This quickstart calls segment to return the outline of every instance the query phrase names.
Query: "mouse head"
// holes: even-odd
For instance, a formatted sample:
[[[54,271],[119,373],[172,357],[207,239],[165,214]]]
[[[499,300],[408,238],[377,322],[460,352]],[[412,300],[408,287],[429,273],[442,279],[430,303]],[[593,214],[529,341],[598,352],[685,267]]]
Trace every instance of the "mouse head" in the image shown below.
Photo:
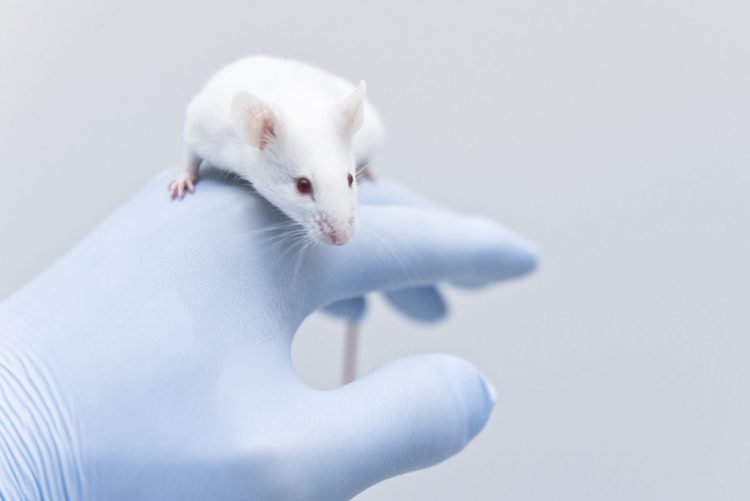
[[[344,246],[351,238],[357,225],[356,207],[357,185],[355,181],[356,168],[351,139],[364,122],[365,82],[361,83],[347,98],[323,107],[316,103],[298,102],[279,109],[244,91],[237,93],[231,103],[232,124],[238,136],[248,147],[256,149],[260,160],[247,167],[247,175],[259,193],[302,226],[315,241]]]

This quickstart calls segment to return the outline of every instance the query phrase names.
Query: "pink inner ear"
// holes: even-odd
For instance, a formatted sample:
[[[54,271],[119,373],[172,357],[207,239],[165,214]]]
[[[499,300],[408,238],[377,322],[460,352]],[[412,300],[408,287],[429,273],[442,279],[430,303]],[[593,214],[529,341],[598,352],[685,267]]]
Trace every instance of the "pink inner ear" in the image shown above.
[[[263,150],[271,139],[275,137],[274,126],[274,122],[272,114],[268,109],[256,109],[255,110],[251,110],[252,118],[256,123],[260,122],[260,134],[259,149]]]
[[[275,137],[273,126],[273,121],[271,116],[268,111],[264,111],[259,118],[262,120],[261,135],[259,148],[263,150],[271,138]]]

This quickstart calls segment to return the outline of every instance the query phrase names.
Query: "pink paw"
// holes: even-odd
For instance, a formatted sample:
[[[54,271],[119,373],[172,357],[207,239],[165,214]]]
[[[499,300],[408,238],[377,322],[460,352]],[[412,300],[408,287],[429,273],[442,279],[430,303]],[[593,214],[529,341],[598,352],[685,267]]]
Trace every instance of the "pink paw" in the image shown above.
[[[187,191],[194,193],[197,176],[190,172],[184,171],[179,174],[175,180],[171,182],[168,188],[172,199],[178,197],[182,200]]]

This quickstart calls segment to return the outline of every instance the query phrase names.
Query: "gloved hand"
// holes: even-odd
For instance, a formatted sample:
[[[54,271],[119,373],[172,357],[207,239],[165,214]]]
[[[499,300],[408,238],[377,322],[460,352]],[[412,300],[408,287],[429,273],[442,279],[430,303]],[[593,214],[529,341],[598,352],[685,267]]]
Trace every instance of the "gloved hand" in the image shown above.
[[[407,310],[433,300],[423,287],[445,281],[473,287],[520,275],[535,267],[534,252],[526,242],[491,222],[419,204],[403,204],[404,189],[384,181],[362,187],[359,234],[345,247],[310,247],[285,228],[285,217],[249,190],[218,178],[203,178],[195,195],[179,203],[170,201],[164,189],[173,172],[163,173],[40,276],[0,305],[0,492],[3,499],[183,500],[278,499],[343,500],[384,479],[439,462],[461,450],[482,428],[495,402],[491,387],[471,364],[448,355],[427,355],[394,361],[337,390],[315,391],[297,377],[289,356],[294,333],[305,317],[322,306],[377,290],[412,289],[402,306]]]

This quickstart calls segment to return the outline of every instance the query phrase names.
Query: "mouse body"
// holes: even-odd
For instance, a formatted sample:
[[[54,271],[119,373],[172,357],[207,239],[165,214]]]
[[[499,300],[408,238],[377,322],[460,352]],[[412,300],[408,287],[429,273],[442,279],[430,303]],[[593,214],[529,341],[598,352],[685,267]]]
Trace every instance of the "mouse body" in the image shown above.
[[[384,130],[379,114],[366,98],[366,86],[363,80],[358,85],[306,63],[265,56],[250,56],[237,61],[218,71],[188,105],[184,131],[187,159],[186,169],[169,186],[171,196],[182,198],[187,191],[193,192],[200,165],[208,165],[235,174],[253,185],[256,191],[306,230],[307,234],[316,241],[342,246],[350,240],[357,226],[357,174],[370,164],[382,145]]]

